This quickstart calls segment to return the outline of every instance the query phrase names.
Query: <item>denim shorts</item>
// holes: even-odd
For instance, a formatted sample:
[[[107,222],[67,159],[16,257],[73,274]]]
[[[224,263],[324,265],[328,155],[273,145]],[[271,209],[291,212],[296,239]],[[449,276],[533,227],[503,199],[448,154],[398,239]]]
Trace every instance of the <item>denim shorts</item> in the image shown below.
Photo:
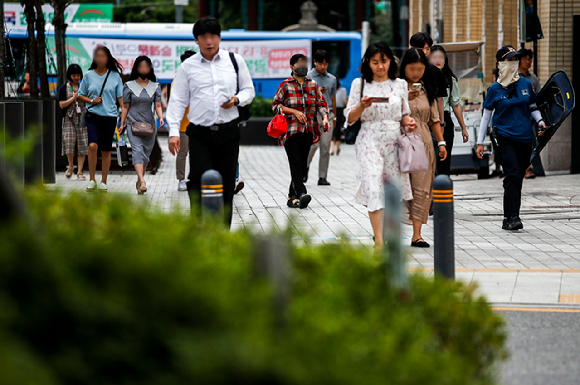
[[[115,129],[117,125],[117,117],[110,117],[98,115],[93,113],[87,112],[86,115],[86,121],[88,137],[88,144],[96,143],[101,151],[112,151],[112,144],[115,133]]]

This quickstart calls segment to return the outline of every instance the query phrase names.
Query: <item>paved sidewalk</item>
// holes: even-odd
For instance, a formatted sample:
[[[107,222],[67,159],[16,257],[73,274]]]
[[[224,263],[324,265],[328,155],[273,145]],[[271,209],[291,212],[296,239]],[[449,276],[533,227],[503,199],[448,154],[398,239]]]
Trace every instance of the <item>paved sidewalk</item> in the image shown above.
[[[498,303],[552,303],[580,304],[580,176],[570,175],[544,177],[525,181],[521,215],[525,228],[517,232],[508,232],[501,229],[502,213],[502,183],[501,179],[478,180],[472,175],[454,176],[455,206],[455,233],[457,277],[467,282],[477,282],[490,301]],[[318,155],[314,159],[307,186],[314,200],[306,211],[286,207],[286,196],[290,178],[285,151],[279,147],[262,147],[246,146],[240,150],[240,174],[246,185],[245,189],[235,197],[233,229],[245,227],[259,233],[290,227],[296,232],[295,241],[310,243],[348,242],[372,246],[372,231],[365,208],[352,202],[356,185],[354,146],[343,146],[340,155],[331,157],[328,179],[332,186],[316,186]],[[186,192],[177,192],[174,157],[167,152],[166,138],[159,138],[164,152],[164,163],[156,176],[147,175],[149,193],[135,197],[168,210],[177,209],[187,212],[189,203]],[[136,175],[129,169],[123,172],[112,172],[109,183],[109,191],[135,194]],[[433,249],[409,249],[409,268],[430,272],[433,267]],[[66,190],[85,189],[85,183],[65,179],[64,171],[58,173],[57,184]],[[432,220],[424,228],[423,237],[433,245]],[[410,244],[411,227],[403,224],[403,244]]]

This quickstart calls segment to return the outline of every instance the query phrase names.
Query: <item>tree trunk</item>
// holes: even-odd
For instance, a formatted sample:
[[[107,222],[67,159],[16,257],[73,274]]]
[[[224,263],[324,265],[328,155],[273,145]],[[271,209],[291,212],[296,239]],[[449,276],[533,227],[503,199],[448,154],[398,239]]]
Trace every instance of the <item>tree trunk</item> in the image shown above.
[[[52,23],[54,25],[55,35],[55,42],[57,62],[58,82],[58,88],[67,82],[66,76],[67,66],[66,48],[65,47],[66,43],[65,36],[67,25],[65,22],[64,16],[67,5],[68,7],[68,2],[64,1],[52,0],[51,3],[54,9],[54,15]]]
[[[35,0],[35,5],[37,17],[36,22],[37,39],[38,49],[37,55],[38,59],[38,66],[40,82],[41,95],[44,99],[50,97],[50,93],[46,61],[46,49],[45,26],[45,21],[42,6],[42,0]]]
[[[4,64],[5,56],[5,36],[4,23],[0,23],[0,64]],[[5,77],[4,66],[0,65],[0,99],[5,99]],[[0,20],[4,20],[4,8],[3,1],[0,5]]]
[[[38,69],[37,64],[37,41],[35,35],[35,25],[36,13],[34,5],[34,0],[27,0],[23,2],[24,4],[24,13],[26,17],[28,37],[28,64],[26,70],[29,74],[30,83],[30,98],[38,98],[37,73]]]

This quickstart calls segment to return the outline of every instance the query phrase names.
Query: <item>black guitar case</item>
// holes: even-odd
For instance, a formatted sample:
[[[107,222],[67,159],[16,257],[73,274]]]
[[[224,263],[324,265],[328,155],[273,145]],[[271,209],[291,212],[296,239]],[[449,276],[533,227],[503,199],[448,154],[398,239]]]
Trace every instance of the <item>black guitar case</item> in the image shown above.
[[[546,132],[541,136],[535,135],[534,142],[534,148],[530,160],[530,164],[535,160],[543,149],[575,107],[575,93],[571,82],[564,71],[556,71],[550,78],[542,88],[537,96],[537,105],[536,110],[540,111],[546,125]],[[534,123],[537,133],[539,127]]]

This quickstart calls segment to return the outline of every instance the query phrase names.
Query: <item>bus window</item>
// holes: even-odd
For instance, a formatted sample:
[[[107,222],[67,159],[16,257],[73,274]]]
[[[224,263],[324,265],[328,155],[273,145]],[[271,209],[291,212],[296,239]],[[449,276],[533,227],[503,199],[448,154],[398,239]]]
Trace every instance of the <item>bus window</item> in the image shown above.
[[[318,50],[322,49],[328,52],[330,59],[328,70],[328,72],[340,79],[346,77],[350,67],[350,41],[313,41],[312,44],[313,54]]]

